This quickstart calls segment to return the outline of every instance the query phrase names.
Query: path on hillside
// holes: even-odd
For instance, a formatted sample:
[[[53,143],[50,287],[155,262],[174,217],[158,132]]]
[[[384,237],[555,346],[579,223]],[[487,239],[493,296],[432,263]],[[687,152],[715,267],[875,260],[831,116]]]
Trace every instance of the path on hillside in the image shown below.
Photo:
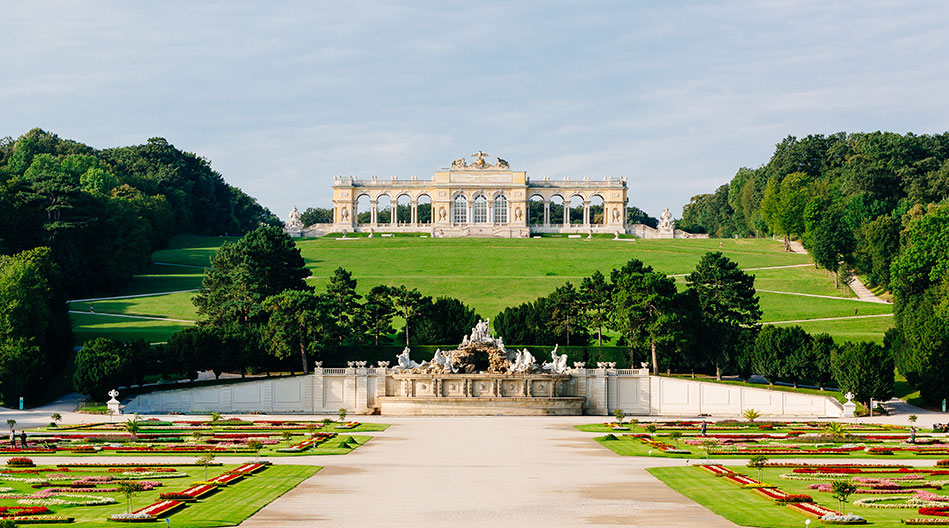
[[[895,314],[874,314],[872,315],[866,315],[848,316],[836,317],[820,318],[804,319],[781,321],[771,321],[763,322],[760,324],[767,325],[785,324],[796,323],[802,323],[818,321],[832,321],[852,319],[879,318],[877,317],[891,317]]]
[[[811,294],[796,292],[779,291],[760,289],[756,289],[756,292],[799,296],[829,299],[841,300],[855,302],[870,302],[875,303],[884,302],[878,300],[876,301],[858,298],[856,299],[848,297],[844,297],[815,294]]]
[[[855,274],[849,284],[850,287],[861,301],[888,304],[892,304],[878,297],[868,289]]]

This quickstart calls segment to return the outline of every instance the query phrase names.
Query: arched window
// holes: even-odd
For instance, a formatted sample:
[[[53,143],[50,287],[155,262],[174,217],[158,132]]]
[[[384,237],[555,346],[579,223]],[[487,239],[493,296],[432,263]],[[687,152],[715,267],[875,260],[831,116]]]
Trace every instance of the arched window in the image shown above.
[[[484,195],[479,195],[474,199],[473,208],[473,223],[487,223],[487,200]]]
[[[451,218],[453,223],[467,223],[467,201],[464,195],[459,195],[454,198],[453,202]]]
[[[496,224],[504,224],[508,223],[508,201],[504,195],[498,195],[494,201],[493,222]]]

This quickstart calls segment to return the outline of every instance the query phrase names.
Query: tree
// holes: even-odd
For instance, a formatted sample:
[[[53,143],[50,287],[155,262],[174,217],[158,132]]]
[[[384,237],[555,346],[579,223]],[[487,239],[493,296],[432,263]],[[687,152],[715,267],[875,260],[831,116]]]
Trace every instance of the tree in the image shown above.
[[[769,228],[775,233],[783,236],[786,250],[790,251],[790,237],[799,236],[805,232],[804,215],[806,206],[810,197],[808,186],[811,180],[810,176],[802,172],[789,173],[782,178],[769,181],[761,205],[762,215]]]
[[[205,453],[196,459],[196,463],[204,467],[204,478],[206,482],[208,475],[208,467],[214,463],[215,455],[212,453]]]
[[[353,334],[354,328],[353,319],[358,308],[361,295],[356,293],[357,280],[353,278],[351,273],[338,266],[326,287],[326,309],[333,322],[328,328],[330,336],[337,344],[342,344],[344,337]]]
[[[586,319],[597,329],[597,345],[602,347],[602,328],[608,324],[613,289],[611,283],[607,282],[603,274],[598,269],[591,276],[583,278],[579,289]]]
[[[419,308],[414,331],[415,341],[419,343],[442,344],[457,343],[461,336],[468,334],[481,318],[474,310],[459,300],[451,297],[443,296],[432,301],[427,297]]]
[[[413,319],[425,303],[426,299],[417,289],[408,289],[404,286],[399,286],[390,289],[390,296],[396,309],[405,322],[404,333],[405,331],[405,343],[407,347],[410,343],[410,328]]]
[[[765,455],[755,455],[750,457],[747,465],[748,467],[757,469],[757,479],[760,483],[761,479],[761,469],[767,465],[768,459]]]
[[[364,302],[358,309],[356,313],[354,324],[362,332],[373,337],[375,346],[379,345],[380,337],[394,332],[392,321],[395,311],[389,293],[389,288],[383,285],[377,285],[371,289]]]
[[[143,483],[135,481],[120,481],[115,484],[121,494],[126,495],[127,501],[127,513],[131,513],[132,508],[131,507],[132,498],[134,494],[145,490],[145,487]]]
[[[333,210],[325,208],[315,208],[309,207],[301,215],[301,221],[305,227],[318,223],[333,223]]]
[[[816,264],[834,274],[836,288],[840,288],[838,272],[841,268],[842,261],[850,258],[856,244],[853,231],[844,221],[843,212],[832,196],[822,195],[812,199],[805,209],[805,243]]]
[[[301,361],[303,374],[308,373],[308,356],[316,356],[324,344],[321,340],[329,338],[327,327],[334,327],[336,320],[330,320],[331,315],[330,308],[332,302],[329,297],[302,290],[287,290],[264,300],[263,307],[269,316],[262,333],[266,347],[275,357],[282,359],[298,353]]]
[[[252,439],[247,442],[247,447],[252,450],[255,454],[255,464],[259,459],[259,453],[263,446],[262,442],[256,439]]]
[[[98,338],[86,342],[76,355],[73,382],[74,387],[78,393],[104,400],[107,392],[117,386],[129,384],[129,375],[131,368],[131,359],[124,344],[105,338]]]
[[[266,298],[288,290],[311,290],[304,280],[311,274],[292,239],[278,227],[261,226],[235,242],[222,245],[212,260],[201,288],[193,300],[203,324],[220,327],[230,323],[243,324],[257,322],[262,318],[264,310],[261,304]]]
[[[634,259],[629,262],[620,270],[614,270],[612,275],[614,284],[612,327],[623,333],[630,343],[630,360],[635,362],[633,353],[638,343],[647,344],[651,351],[653,375],[658,375],[659,369],[657,348],[668,344],[676,338],[675,321],[675,302],[677,291],[673,280]]]
[[[833,497],[838,500],[841,513],[845,513],[843,507],[850,495],[856,492],[857,488],[854,485],[847,481],[841,480],[837,480],[832,483],[831,489]]]
[[[910,211],[904,218],[908,227],[902,232],[902,245],[899,255],[893,260],[890,280],[895,300],[895,328],[887,334],[886,345],[893,353],[900,371],[912,385],[919,389],[922,397],[934,403],[949,397],[949,386],[944,381],[949,378],[949,305],[946,301],[949,288],[949,204],[932,205],[925,211],[921,208]]]
[[[866,260],[864,267],[867,271],[870,284],[889,288],[890,282],[890,268],[893,260],[899,252],[900,246],[900,221],[889,215],[881,215],[864,226],[863,243]]]
[[[549,302],[552,309],[550,322],[550,326],[556,335],[563,338],[565,346],[571,346],[571,335],[576,334],[580,336],[585,335],[585,330],[583,317],[584,313],[583,303],[579,293],[571,283],[567,282],[564,286],[557,288],[549,297]],[[575,338],[574,343],[579,344]]]
[[[846,343],[832,354],[831,363],[834,377],[839,389],[843,392],[850,392],[854,394],[857,401],[863,402],[869,408],[871,399],[880,400],[888,400],[894,393],[894,373],[895,369],[893,357],[888,350],[874,343],[868,342],[860,343]]]
[[[784,327],[766,326],[759,331],[752,354],[752,364],[754,371],[768,379],[769,383],[773,384],[777,381],[787,380],[793,382],[796,388],[809,367],[810,355],[813,345],[811,338],[801,327]]]
[[[53,425],[57,427],[58,423],[62,421],[62,415],[59,413],[53,413],[50,418]]]
[[[717,379],[721,379],[722,369],[733,363],[735,359],[733,352],[741,349],[743,336],[742,328],[756,325],[762,316],[754,286],[754,276],[747,274],[738,268],[738,264],[729,259],[720,252],[708,252],[701,258],[694,271],[686,277],[687,287],[697,297],[702,316],[702,325],[701,329],[702,341],[709,351],[711,363],[715,366]]]
[[[124,425],[125,430],[132,435],[133,439],[137,438],[137,435],[141,427],[139,416],[140,415],[136,414],[132,418],[128,419]]]

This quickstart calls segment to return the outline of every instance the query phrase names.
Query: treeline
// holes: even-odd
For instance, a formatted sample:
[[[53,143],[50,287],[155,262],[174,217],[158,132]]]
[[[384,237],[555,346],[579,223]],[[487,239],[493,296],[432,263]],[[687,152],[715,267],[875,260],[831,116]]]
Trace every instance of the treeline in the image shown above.
[[[502,311],[494,320],[495,330],[510,343],[584,345],[592,341],[599,345],[609,340],[602,335],[605,328],[619,333],[618,342],[629,347],[628,363],[635,368],[640,363],[650,365],[655,375],[662,370],[681,372],[736,375],[745,380],[756,374],[765,377],[770,383],[785,382],[797,386],[803,383],[824,387],[831,383],[845,391],[852,391],[860,401],[890,398],[894,387],[893,357],[889,350],[871,343],[837,345],[828,334],[810,335],[799,327],[785,328],[759,325],[761,314],[751,276],[738,269],[737,264],[718,252],[709,252],[686,278],[687,288],[680,292],[672,279],[635,259],[618,269],[612,270],[608,279],[598,271],[582,280],[578,289],[568,282],[547,296]]]
[[[776,235],[787,239],[798,238],[813,256],[818,265],[833,272],[852,269],[867,276],[873,285],[890,286],[890,264],[898,252],[903,216],[917,205],[942,202],[949,197],[949,134],[923,135],[876,132],[808,136],[802,139],[788,137],[778,144],[768,163],[756,169],[741,168],[731,181],[712,193],[695,196],[684,208],[680,227],[687,230],[698,228],[718,237]]]
[[[680,227],[687,230],[700,226],[716,236],[780,236],[786,240],[799,239],[819,266],[847,279],[851,271],[866,275],[871,286],[881,286],[894,292],[895,328],[888,333],[885,342],[900,371],[933,404],[949,397],[949,316],[944,300],[949,292],[944,271],[949,267],[949,215],[946,211],[949,194],[949,134],[923,135],[876,132],[864,134],[811,135],[799,140],[790,136],[780,143],[768,163],[756,169],[741,168],[732,180],[712,193],[696,196],[685,207]]]
[[[101,150],[35,128],[17,139],[0,139],[0,331],[0,397],[10,406],[20,395],[31,399],[40,392],[51,375],[63,365],[73,344],[66,306],[68,297],[116,293],[149,262],[152,251],[165,245],[174,234],[184,232],[210,235],[245,232],[263,223],[279,223],[276,217],[239,189],[226,184],[204,159],[177,149],[160,138],[153,138],[143,145]]]

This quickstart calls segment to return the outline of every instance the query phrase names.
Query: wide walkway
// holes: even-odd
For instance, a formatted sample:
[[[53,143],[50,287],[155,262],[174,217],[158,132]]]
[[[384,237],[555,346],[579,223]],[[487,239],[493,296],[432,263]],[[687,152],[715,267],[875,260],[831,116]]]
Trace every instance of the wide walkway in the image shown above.
[[[646,472],[645,466],[685,464],[684,460],[621,458],[592,441],[593,434],[576,432],[570,425],[592,420],[588,417],[554,418],[538,417],[431,417],[423,418],[379,418],[394,425],[365,446],[345,457],[320,457],[316,462],[326,468],[242,524],[247,527],[340,526],[450,526],[454,527],[515,526],[596,526],[601,525],[718,527],[735,526],[674,492]]]

